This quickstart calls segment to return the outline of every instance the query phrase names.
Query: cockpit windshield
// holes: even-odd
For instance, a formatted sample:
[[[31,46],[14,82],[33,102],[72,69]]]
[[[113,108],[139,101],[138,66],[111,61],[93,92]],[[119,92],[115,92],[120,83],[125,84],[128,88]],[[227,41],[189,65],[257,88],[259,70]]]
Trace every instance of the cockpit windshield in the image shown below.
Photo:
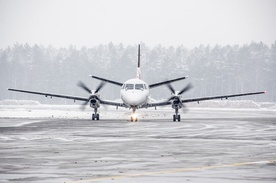
[[[130,90],[134,89],[134,84],[126,84],[125,88],[126,90]]]
[[[143,90],[144,88],[143,84],[135,84],[135,89],[138,90]]]
[[[126,90],[134,90],[132,89],[139,90],[144,90],[145,89],[145,85],[143,84],[124,84],[122,88]]]

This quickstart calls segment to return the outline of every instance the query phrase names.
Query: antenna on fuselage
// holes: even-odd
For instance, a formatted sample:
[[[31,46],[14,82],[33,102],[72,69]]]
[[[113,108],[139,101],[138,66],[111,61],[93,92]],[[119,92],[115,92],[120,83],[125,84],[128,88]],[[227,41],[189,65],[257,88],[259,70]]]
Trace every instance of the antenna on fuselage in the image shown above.
[[[138,61],[137,74],[137,78],[140,79],[141,79],[141,75],[140,66],[140,43],[138,46]]]

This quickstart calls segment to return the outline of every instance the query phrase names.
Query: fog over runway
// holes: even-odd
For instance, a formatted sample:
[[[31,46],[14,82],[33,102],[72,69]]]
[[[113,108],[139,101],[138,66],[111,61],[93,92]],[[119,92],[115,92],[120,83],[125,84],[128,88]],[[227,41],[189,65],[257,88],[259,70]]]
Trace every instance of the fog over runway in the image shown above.
[[[0,182],[37,182],[41,183],[56,182],[65,183],[104,182],[213,182],[276,182],[276,110],[248,109],[206,109],[192,108],[186,113],[182,115],[182,122],[172,122],[173,109],[139,110],[139,121],[135,123],[129,121],[130,110],[101,109],[101,121],[90,121],[91,112],[88,110],[79,112],[76,107],[43,106],[0,107]]]

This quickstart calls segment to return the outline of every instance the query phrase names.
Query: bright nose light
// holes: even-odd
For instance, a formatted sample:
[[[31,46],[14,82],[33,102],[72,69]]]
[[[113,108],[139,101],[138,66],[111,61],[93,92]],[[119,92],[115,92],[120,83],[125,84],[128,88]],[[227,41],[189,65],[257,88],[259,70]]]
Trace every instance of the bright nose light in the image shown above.
[[[131,121],[136,122],[138,119],[138,117],[136,113],[135,113],[131,115]]]

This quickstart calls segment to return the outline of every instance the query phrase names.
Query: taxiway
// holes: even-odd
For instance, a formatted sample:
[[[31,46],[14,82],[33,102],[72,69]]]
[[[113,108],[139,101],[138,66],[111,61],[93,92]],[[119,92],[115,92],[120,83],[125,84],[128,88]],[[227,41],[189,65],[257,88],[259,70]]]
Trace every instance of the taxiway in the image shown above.
[[[8,113],[0,118],[0,182],[36,182],[40,183],[57,182],[63,183],[106,182],[188,182],[276,182],[276,112],[265,110],[244,110],[192,109],[182,117],[182,122],[171,122],[172,111],[164,109],[160,111],[148,110],[140,110],[140,121],[135,123],[128,121],[128,110],[119,111],[111,110],[102,112],[102,121],[93,121],[79,117],[62,118],[50,116],[40,118],[35,115],[25,115],[14,118]],[[35,113],[35,108],[23,110],[27,113]],[[109,112],[113,113],[114,119],[106,117]]]

